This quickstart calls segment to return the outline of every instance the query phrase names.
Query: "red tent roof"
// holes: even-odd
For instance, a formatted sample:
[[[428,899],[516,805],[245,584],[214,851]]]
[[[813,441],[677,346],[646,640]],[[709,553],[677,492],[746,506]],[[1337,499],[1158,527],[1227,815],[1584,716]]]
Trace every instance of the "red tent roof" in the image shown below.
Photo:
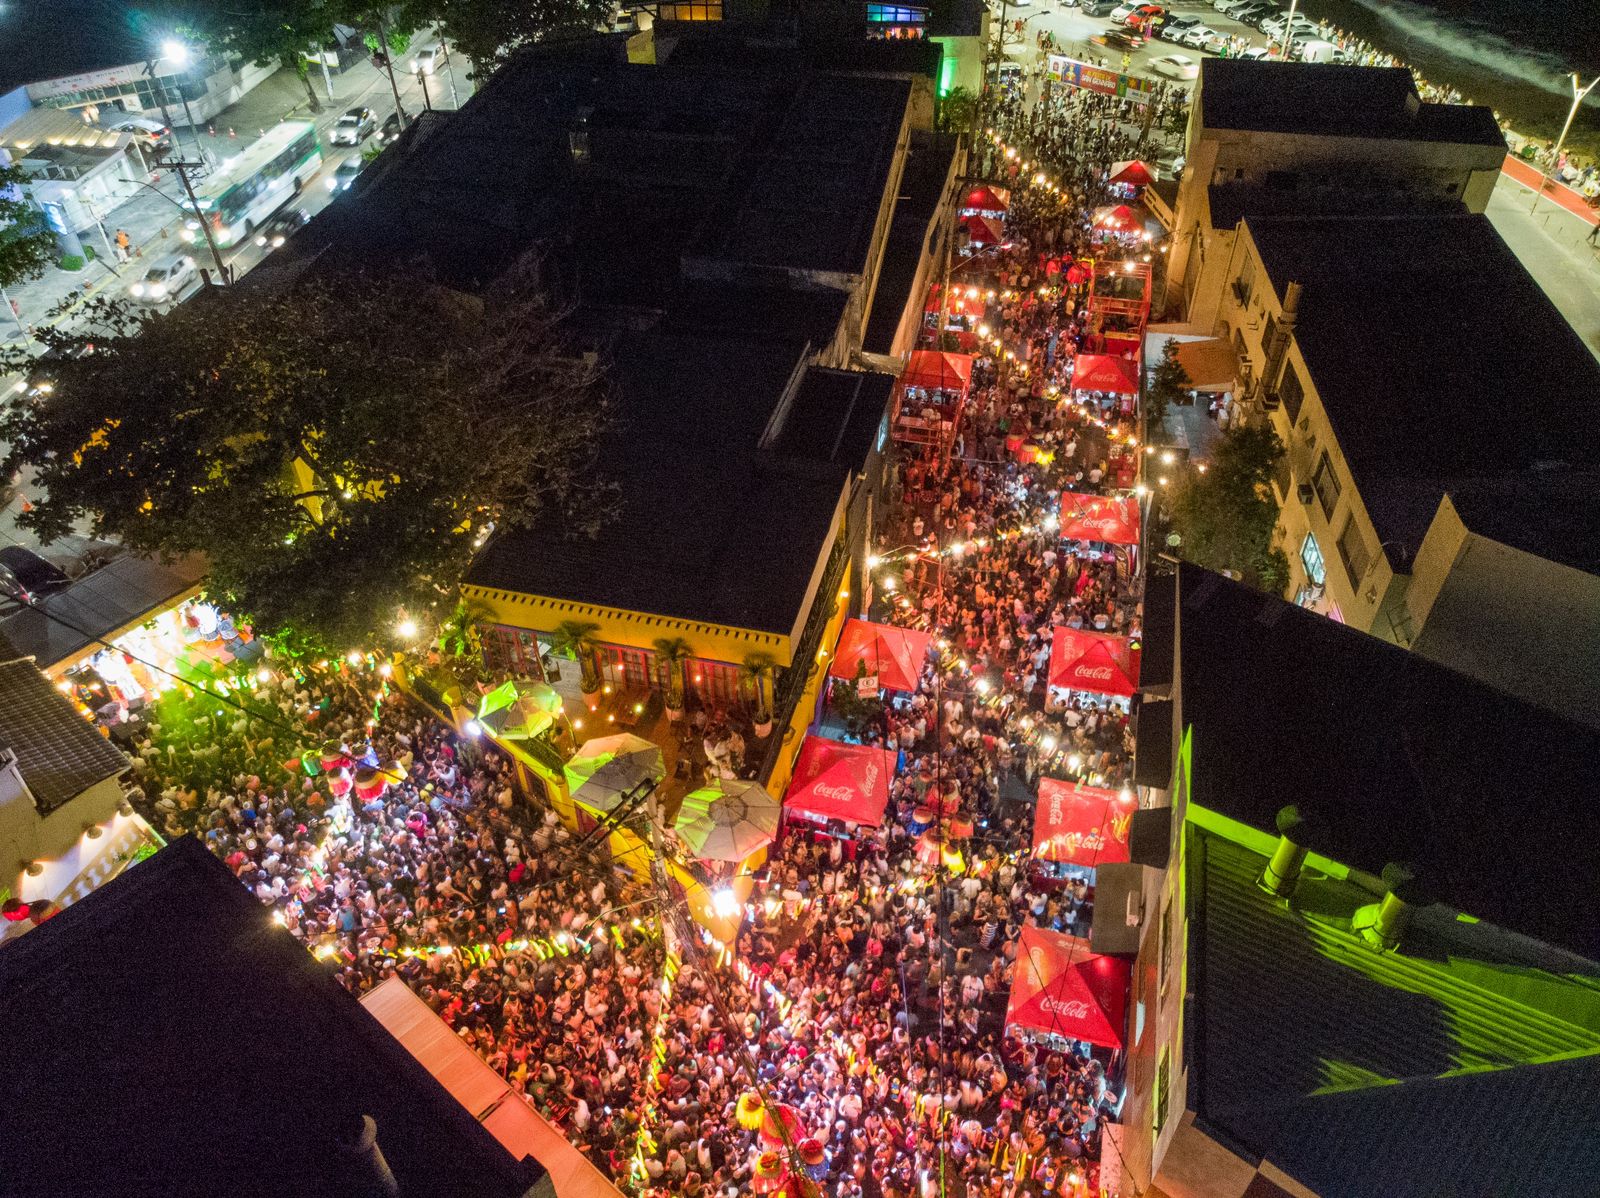
[[[1137,689],[1139,669],[1139,652],[1127,637],[1072,628],[1062,625],[1054,627],[1048,680],[1051,686],[1111,695],[1131,696]]]
[[[953,391],[965,391],[969,384],[973,363],[973,355],[927,350],[915,350],[910,356],[908,364],[901,376],[901,381],[904,385]]]
[[[1068,491],[1062,493],[1059,531],[1062,539],[1093,541],[1123,545],[1138,544],[1140,537],[1140,510],[1137,500],[1130,496],[1120,498],[1088,495]]]
[[[931,642],[929,633],[851,619],[845,623],[829,672],[831,677],[854,681],[858,677],[860,664],[864,663],[868,675],[877,677],[879,687],[897,691],[915,691]]]
[[[1154,173],[1140,160],[1124,160],[1113,164],[1108,182],[1142,187],[1147,186],[1155,181]]]
[[[1003,212],[1009,209],[1009,200],[1007,191],[986,185],[978,185],[967,192],[962,201],[962,208],[987,212]]]
[[[1016,1025],[1112,1048],[1121,1048],[1124,1043],[1128,989],[1131,967],[1127,960],[1090,953],[1087,941],[1024,924],[1020,935],[1012,989],[1006,1017],[1006,1025]]]
[[[1130,860],[1128,837],[1134,803],[1122,801],[1119,792],[1046,778],[1040,781],[1034,816],[1034,854],[1041,859],[1090,867]]]
[[[1136,359],[1103,354],[1081,353],[1074,358],[1072,389],[1077,390],[1092,390],[1135,395],[1138,390],[1138,364]]]
[[[1143,218],[1137,209],[1127,204],[1115,204],[1096,209],[1093,216],[1093,226],[1098,229],[1121,233],[1135,233],[1140,231],[1144,224]]]
[[[1003,225],[996,219],[976,214],[972,214],[962,218],[962,223],[973,241],[984,244],[998,244],[1004,240]]]
[[[823,818],[835,818],[872,826],[881,824],[897,755],[893,752],[868,746],[847,744],[818,736],[808,736],[802,745],[784,800],[785,805]]]

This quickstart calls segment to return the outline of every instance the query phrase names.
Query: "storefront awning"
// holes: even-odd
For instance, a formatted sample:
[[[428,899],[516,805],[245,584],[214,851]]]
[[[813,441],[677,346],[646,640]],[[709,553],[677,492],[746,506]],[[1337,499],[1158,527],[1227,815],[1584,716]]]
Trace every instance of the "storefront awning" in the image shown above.
[[[1021,930],[1012,988],[1006,1016],[1006,1024],[1118,1049],[1124,1045],[1130,964],[1126,960],[1094,954],[1086,941],[1026,924]]]
[[[1103,864],[1123,862],[1130,860],[1129,833],[1135,805],[1130,799],[1124,802],[1119,792],[1046,778],[1040,781],[1034,816],[1034,855],[1043,860],[1093,868]]]
[[[1049,674],[1050,686],[1110,695],[1131,696],[1137,690],[1139,659],[1139,651],[1127,637],[1062,626],[1054,627]]]
[[[1138,545],[1140,538],[1140,510],[1137,500],[1131,496],[1117,497],[1087,495],[1069,491],[1062,493],[1059,534],[1063,540],[1094,541],[1118,545]]]
[[[930,635],[923,632],[851,618],[845,624],[829,672],[830,677],[853,681],[861,678],[863,665],[866,677],[877,679],[875,688],[906,692],[915,690],[931,643]]]
[[[963,392],[967,390],[972,373],[973,355],[929,350],[917,350],[911,354],[906,368],[900,377],[903,384],[927,389]]]
[[[1074,358],[1072,389],[1098,391],[1132,395],[1138,393],[1138,362],[1136,358],[1117,357],[1105,354],[1081,353]]]
[[[1141,187],[1148,186],[1156,180],[1154,174],[1144,162],[1137,160],[1123,160],[1113,164],[1108,180],[1109,183]]]
[[[1238,373],[1238,359],[1233,347],[1226,339],[1207,339],[1180,343],[1175,347],[1175,357],[1187,376],[1193,389],[1203,391],[1230,391],[1234,388]]]
[[[809,736],[802,745],[785,798],[785,807],[823,819],[837,819],[870,826],[880,825],[887,803],[896,757],[894,752],[863,745],[847,744],[819,736]]]

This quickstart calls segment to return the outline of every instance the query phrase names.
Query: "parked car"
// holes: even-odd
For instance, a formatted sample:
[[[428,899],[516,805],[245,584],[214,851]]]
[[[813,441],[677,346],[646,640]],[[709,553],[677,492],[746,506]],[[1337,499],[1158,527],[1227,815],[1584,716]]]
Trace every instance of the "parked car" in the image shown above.
[[[1305,62],[1346,64],[1350,61],[1349,54],[1332,43],[1323,40],[1311,39],[1297,44],[1294,48],[1295,55]]]
[[[142,149],[155,153],[163,152],[172,149],[173,137],[171,129],[157,121],[139,117],[119,115],[101,124],[108,131],[131,134]]]
[[[1132,26],[1141,25],[1151,18],[1164,15],[1165,9],[1158,3],[1122,3],[1112,11],[1111,18],[1113,22]]]
[[[56,566],[38,554],[22,546],[11,545],[0,548],[0,588],[27,601],[38,599],[69,586],[71,579]]]
[[[376,117],[372,110],[366,107],[357,107],[349,110],[339,118],[332,131],[331,140],[333,144],[355,146],[377,131],[378,125]]]
[[[1244,7],[1255,0],[1212,0],[1212,5],[1215,10],[1226,15],[1231,14],[1233,10]]]
[[[1156,32],[1156,36],[1168,41],[1179,41],[1184,33],[1199,24],[1198,19],[1193,17],[1179,16],[1173,16],[1159,26]]]
[[[414,69],[426,75],[434,75],[437,63],[442,57],[441,47],[436,45],[423,48],[417,52],[414,61],[415,65]]]
[[[1240,53],[1237,57],[1244,60],[1255,61],[1274,58],[1274,53],[1271,49],[1263,47],[1251,47]]]
[[[1178,40],[1184,45],[1196,48],[1201,48],[1209,41],[1220,37],[1217,31],[1206,25],[1197,23],[1183,34]]]
[[[1318,25],[1302,17],[1296,16],[1291,30],[1286,19],[1280,18],[1263,23],[1261,31],[1275,40],[1283,40],[1287,29],[1297,41],[1319,38],[1321,31]]]
[[[1118,6],[1117,0],[1080,0],[1079,7],[1085,15],[1093,17],[1102,17],[1110,15]]]
[[[172,252],[155,260],[143,276],[132,284],[129,291],[133,298],[147,304],[161,304],[176,301],[187,287],[198,278],[196,259],[181,252]]]
[[[291,208],[282,209],[268,218],[257,230],[254,239],[257,246],[272,249],[282,245],[288,237],[308,222],[310,218],[305,209]]]
[[[1186,80],[1195,80],[1199,73],[1199,66],[1197,61],[1187,55],[1165,55],[1151,63],[1151,69],[1157,73],[1173,79]]]
[[[351,155],[339,163],[333,175],[329,177],[326,184],[329,190],[337,194],[349,189],[363,168],[364,164],[358,155]]]
[[[1268,3],[1263,0],[1258,1],[1231,11],[1228,15],[1241,23],[1258,28],[1262,23],[1281,17],[1283,12],[1276,4]]]

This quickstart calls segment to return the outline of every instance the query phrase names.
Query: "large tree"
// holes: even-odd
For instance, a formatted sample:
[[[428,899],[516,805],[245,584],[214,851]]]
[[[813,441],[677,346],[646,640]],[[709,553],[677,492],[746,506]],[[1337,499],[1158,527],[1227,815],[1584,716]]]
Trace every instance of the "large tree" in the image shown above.
[[[612,8],[610,0],[406,0],[400,7],[400,24],[419,29],[437,22],[446,38],[471,61],[474,75],[481,79],[492,73],[520,46],[547,38],[594,32],[608,17]]]
[[[39,277],[56,258],[57,244],[40,211],[27,198],[23,189],[30,179],[28,173],[18,165],[2,165],[0,169],[0,287],[7,287]]]
[[[325,652],[395,638],[402,608],[426,630],[449,615],[459,578],[484,539],[548,514],[575,534],[593,530],[608,514],[612,490],[591,476],[596,438],[606,418],[607,392],[594,367],[566,352],[557,317],[539,301],[528,272],[514,271],[511,281],[480,299],[452,292],[418,276],[346,277],[300,285],[291,293],[244,287],[202,296],[162,317],[142,316],[118,301],[93,301],[75,333],[48,330],[40,338],[60,353],[31,367],[55,382],[44,404],[15,399],[0,416],[8,472],[31,465],[43,492],[20,521],[47,540],[66,534],[79,521],[137,551],[161,556],[201,552],[210,560],[210,586],[263,629],[290,633]],[[92,340],[93,354],[71,352]]]
[[[1271,544],[1279,510],[1270,482],[1285,449],[1271,426],[1244,425],[1231,428],[1220,438],[1206,467],[1192,471],[1171,497],[1171,525],[1181,539],[1177,552],[1185,559],[1214,570],[1228,570],[1261,589],[1281,594],[1289,576],[1284,552]]]

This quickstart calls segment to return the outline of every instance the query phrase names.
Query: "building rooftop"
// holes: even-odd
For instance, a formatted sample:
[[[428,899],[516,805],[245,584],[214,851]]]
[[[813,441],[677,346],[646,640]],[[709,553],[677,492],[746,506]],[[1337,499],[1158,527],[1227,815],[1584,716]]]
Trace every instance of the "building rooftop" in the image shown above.
[[[0,1004],[15,1014],[16,1032],[0,1039],[0,1069],[13,1107],[34,1112],[27,1134],[8,1136],[0,1193],[37,1195],[131,1194],[269,1196],[376,1193],[338,1142],[342,1128],[366,1114],[376,1121],[378,1144],[403,1195],[521,1198],[545,1173],[536,1161],[515,1159],[292,937],[198,841],[185,837],[143,861],[0,952]]]
[[[1490,108],[1477,106],[1422,103],[1408,69],[1207,58],[1202,62],[1198,94],[1205,129],[1226,129],[1317,136],[1424,141],[1504,147],[1506,143]]]
[[[99,782],[122,774],[130,765],[127,757],[86,721],[28,658],[0,663],[0,748],[10,748],[41,816],[49,814]],[[8,659],[16,657],[8,644],[4,646]]]
[[[1295,337],[1365,505],[1394,565],[1406,570],[1444,493],[1491,494],[1537,481],[1536,489],[1592,495],[1591,469],[1600,458],[1600,365],[1484,216],[1465,215],[1245,220],[1278,297],[1292,281],[1303,286]],[[1592,563],[1600,556],[1600,529],[1591,521],[1529,519],[1509,503],[1471,503],[1474,532],[1551,560]]]
[[[1194,1005],[1190,1060],[1191,1102],[1201,1128],[1238,1153],[1267,1160],[1323,1198],[1370,1198],[1376,1178],[1395,1193],[1501,1195],[1532,1193],[1577,1197],[1600,1192],[1600,1145],[1579,1130],[1586,1099],[1600,1098],[1600,971],[1543,961],[1488,925],[1461,923],[1449,917],[1414,919],[1400,952],[1376,953],[1349,930],[1350,915],[1373,896],[1346,882],[1304,874],[1290,905],[1271,899],[1256,886],[1266,858],[1221,835],[1200,830],[1187,858],[1198,917],[1191,919],[1188,968]]]
[[[893,339],[910,300],[924,245],[928,243],[950,173],[958,152],[958,138],[949,134],[914,132],[906,165],[902,175],[887,246],[863,341],[863,350],[884,355],[891,352]]]
[[[1202,806],[1274,835],[1276,812],[1292,802],[1322,822],[1309,847],[1343,865],[1377,876],[1388,862],[1409,864],[1430,896],[1458,911],[1593,960],[1600,960],[1600,924],[1592,913],[1593,879],[1600,875],[1600,806],[1595,801],[1593,763],[1600,758],[1600,731],[1560,717],[1400,648],[1188,564],[1181,566],[1178,645],[1183,723],[1192,727],[1193,800]]]

